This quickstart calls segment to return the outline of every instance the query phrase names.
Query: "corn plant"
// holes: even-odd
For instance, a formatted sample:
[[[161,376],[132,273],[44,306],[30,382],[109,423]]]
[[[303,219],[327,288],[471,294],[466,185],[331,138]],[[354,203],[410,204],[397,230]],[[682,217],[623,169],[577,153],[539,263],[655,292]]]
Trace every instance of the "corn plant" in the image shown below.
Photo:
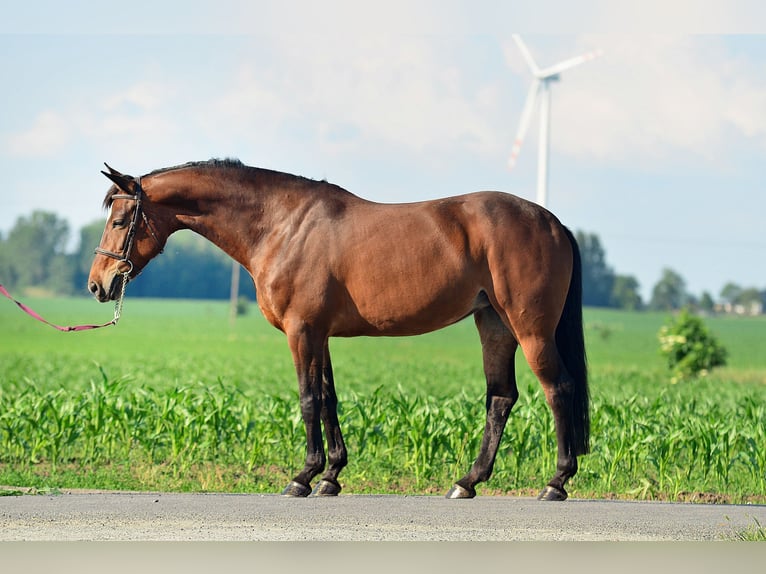
[[[223,478],[217,484],[210,476],[250,476],[249,490],[274,489],[273,483],[301,466],[305,448],[303,424],[295,391],[282,395],[246,393],[218,378],[214,384],[193,383],[175,384],[160,388],[137,384],[134,377],[111,378],[102,373],[83,388],[47,390],[31,381],[19,382],[11,390],[0,389],[0,478],[4,469],[21,468],[57,476],[63,468],[79,468],[83,474],[127,465],[135,478],[131,488],[158,488],[156,468],[186,488],[228,488]],[[580,471],[570,484],[572,496],[595,496],[612,493],[635,498],[673,498],[684,492],[721,492],[766,498],[766,407],[757,393],[723,399],[698,392],[691,401],[679,385],[652,398],[634,394],[619,398],[594,395],[592,409],[592,453],[581,458]],[[462,392],[442,396],[402,387],[379,386],[371,391],[341,393],[339,414],[349,450],[350,464],[341,476],[346,491],[415,492],[444,490],[468,469],[478,451],[485,418],[483,397]],[[538,489],[555,469],[556,447],[553,420],[538,385],[528,384],[510,415],[488,490]],[[194,486],[191,479],[204,471],[206,477]]]

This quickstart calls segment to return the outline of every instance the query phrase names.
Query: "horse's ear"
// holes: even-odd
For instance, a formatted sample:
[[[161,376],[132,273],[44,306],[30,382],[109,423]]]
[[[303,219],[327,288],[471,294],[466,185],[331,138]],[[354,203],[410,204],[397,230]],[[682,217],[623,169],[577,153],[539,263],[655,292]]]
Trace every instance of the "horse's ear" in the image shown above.
[[[108,169],[109,173],[113,174],[114,175],[124,175],[110,166],[105,162],[104,163],[105,167]]]
[[[131,176],[122,174],[115,170],[105,163],[104,165],[109,169],[109,172],[103,171],[100,172],[109,179],[123,192],[131,194],[135,192],[135,179]]]

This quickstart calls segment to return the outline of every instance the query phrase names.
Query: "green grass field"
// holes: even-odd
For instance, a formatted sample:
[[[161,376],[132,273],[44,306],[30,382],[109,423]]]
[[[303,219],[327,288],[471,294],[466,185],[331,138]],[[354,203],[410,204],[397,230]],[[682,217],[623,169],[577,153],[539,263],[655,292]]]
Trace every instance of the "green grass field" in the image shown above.
[[[227,304],[221,302],[141,300],[128,297],[120,325],[83,333],[60,333],[26,317],[10,302],[0,300],[0,485],[41,489],[72,488],[254,492],[278,492],[302,465],[305,444],[292,361],[284,336],[267,324],[253,305],[250,314],[229,325]],[[657,333],[667,315],[585,309],[592,401],[592,453],[580,459],[580,473],[570,483],[570,496],[766,503],[766,320],[762,318],[709,318],[706,323],[729,350],[729,364],[704,379],[672,385],[658,348]],[[332,340],[331,346],[343,428],[351,461],[341,476],[344,492],[443,493],[467,470],[478,451],[484,420],[484,385],[478,337],[471,319],[439,332],[414,338]],[[518,353],[519,401],[510,418],[492,478],[478,493],[537,493],[555,469],[555,442],[552,419],[539,385]],[[41,299],[25,301],[51,320],[60,324],[107,321],[112,309],[87,299]]]

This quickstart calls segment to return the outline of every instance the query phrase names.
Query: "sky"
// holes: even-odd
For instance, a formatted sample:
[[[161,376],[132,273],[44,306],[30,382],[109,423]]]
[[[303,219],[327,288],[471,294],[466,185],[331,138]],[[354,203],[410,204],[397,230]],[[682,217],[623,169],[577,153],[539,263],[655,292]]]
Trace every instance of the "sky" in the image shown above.
[[[549,207],[568,228],[598,235],[614,272],[637,277],[646,300],[665,267],[680,273],[691,293],[717,295],[726,282],[766,289],[764,215],[766,207],[766,40],[749,12],[731,8],[750,2],[710,3],[703,17],[688,21],[689,2],[666,2],[640,12],[614,13],[616,3],[587,2],[577,16],[543,2],[556,17],[544,20],[519,2],[389,2],[385,4],[205,1],[25,3],[0,1],[4,17],[0,29],[0,233],[6,235],[18,218],[39,209],[54,211],[69,222],[74,248],[79,228],[105,216],[100,205],[109,183],[99,172],[105,162],[132,176],[197,159],[235,157],[248,164],[331,181],[366,199],[384,202],[409,202],[489,189],[505,191],[534,201],[537,173],[537,113],[513,171],[506,166],[532,76],[510,35],[519,31],[541,68],[598,48],[603,56],[564,73],[552,89]]]

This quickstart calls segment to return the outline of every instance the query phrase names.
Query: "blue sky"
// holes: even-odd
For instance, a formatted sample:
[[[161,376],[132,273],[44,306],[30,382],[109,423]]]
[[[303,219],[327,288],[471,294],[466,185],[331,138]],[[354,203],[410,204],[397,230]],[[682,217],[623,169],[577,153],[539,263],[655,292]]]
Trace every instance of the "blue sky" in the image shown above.
[[[219,1],[214,11],[204,2],[129,3],[79,2],[66,3],[67,11],[52,3],[8,3],[0,30],[0,174],[0,231],[7,233],[18,217],[39,209],[55,210],[69,221],[72,231],[103,216],[99,205],[109,182],[98,173],[104,160],[121,171],[138,175],[165,166],[213,157],[239,157],[244,163],[330,180],[365,198],[386,202],[413,201],[494,188],[534,199],[537,157],[535,119],[513,172],[506,165],[531,77],[510,35],[519,30],[541,67],[600,47],[603,57],[568,71],[553,85],[549,207],[568,227],[598,234],[617,273],[636,275],[646,297],[666,266],[680,272],[692,292],[717,294],[727,280],[766,289],[764,214],[766,210],[766,35],[753,32],[740,14],[729,26],[724,8],[695,27],[580,33],[563,25],[544,35],[540,27],[511,28],[508,4],[480,3],[482,18],[466,3],[391,3],[371,14],[349,8],[360,4],[333,2],[312,9],[296,25],[284,3]]]

